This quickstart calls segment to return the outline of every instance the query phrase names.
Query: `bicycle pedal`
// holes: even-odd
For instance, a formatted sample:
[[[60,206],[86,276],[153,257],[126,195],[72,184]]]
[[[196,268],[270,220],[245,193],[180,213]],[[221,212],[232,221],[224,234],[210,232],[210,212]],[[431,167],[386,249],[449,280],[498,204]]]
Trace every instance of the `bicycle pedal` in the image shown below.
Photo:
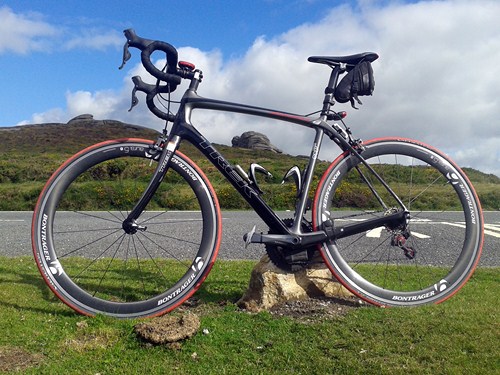
[[[245,234],[243,238],[245,242],[245,247],[246,249],[251,242],[252,244],[252,241],[251,241],[256,229],[256,225],[254,225],[252,229],[246,234]]]

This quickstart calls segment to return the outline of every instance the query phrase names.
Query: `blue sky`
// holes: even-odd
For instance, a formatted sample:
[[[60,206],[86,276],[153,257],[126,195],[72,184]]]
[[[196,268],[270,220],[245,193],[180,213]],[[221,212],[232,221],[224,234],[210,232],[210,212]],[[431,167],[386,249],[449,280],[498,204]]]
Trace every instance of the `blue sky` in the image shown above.
[[[0,126],[11,126],[23,121],[30,120],[33,113],[40,112],[59,105],[65,101],[65,92],[82,89],[91,91],[117,87],[124,74],[116,69],[120,65],[121,50],[124,40],[121,31],[128,28],[135,28],[138,34],[149,38],[167,40],[175,46],[195,46],[203,50],[219,49],[227,57],[244,54],[258,36],[272,37],[304,23],[317,21],[338,2],[325,0],[309,1],[280,0],[210,1],[195,0],[185,1],[128,1],[118,0],[97,1],[93,0],[79,1],[16,0],[0,2],[0,9],[21,19],[50,27],[46,32],[32,37],[33,46],[25,51],[16,52],[11,48],[0,48],[0,69],[3,83],[0,89]],[[101,44],[85,45],[84,40],[86,34],[88,43],[99,36],[107,35],[107,41]],[[0,26],[5,38],[16,30]],[[24,35],[29,36],[29,29]]]
[[[378,52],[381,58],[374,63],[376,85],[373,97],[366,98],[360,110],[355,112],[347,105],[349,124],[362,139],[395,135],[418,139],[444,150],[461,165],[500,175],[500,28],[498,21],[500,2],[496,0],[446,0],[424,1],[382,0],[337,1],[308,0],[202,1],[40,1],[9,0],[0,2],[0,126],[12,126],[31,123],[66,122],[79,114],[90,113],[97,119],[113,119],[159,128],[162,124],[147,111],[143,102],[129,114],[131,76],[138,74],[147,79],[136,50],[124,70],[119,71],[124,40],[122,29],[133,28],[145,38],[165,40],[178,48],[180,59],[191,61],[204,71],[205,78],[199,90],[201,95],[268,107],[303,114],[319,109],[328,73],[325,68],[306,62],[309,55],[337,55],[369,51]],[[305,130],[276,125],[228,114],[205,113],[195,117],[201,130],[214,142],[229,144],[233,136],[248,130],[263,131],[279,147],[292,154],[305,153],[310,146]],[[338,150],[326,147],[321,154],[326,159],[332,159]]]

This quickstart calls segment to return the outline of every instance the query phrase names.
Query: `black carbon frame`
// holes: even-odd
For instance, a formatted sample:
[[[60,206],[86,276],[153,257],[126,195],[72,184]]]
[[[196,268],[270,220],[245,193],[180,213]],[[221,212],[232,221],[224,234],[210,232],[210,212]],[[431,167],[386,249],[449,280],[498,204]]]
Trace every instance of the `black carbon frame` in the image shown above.
[[[362,156],[331,126],[326,121],[326,115],[314,119],[309,117],[252,106],[200,97],[196,92],[195,88],[189,88],[184,95],[167,141],[164,146],[155,172],[146,190],[140,200],[131,212],[125,222],[131,223],[138,218],[151,198],[167,172],[170,160],[182,141],[185,140],[194,145],[221,173],[232,185],[276,235],[270,235],[266,238],[278,244],[292,247],[307,246],[323,242],[328,239],[362,232],[380,226],[380,222],[366,222],[362,224],[351,224],[329,233],[321,230],[304,234],[301,229],[301,221],[306,209],[308,193],[310,189],[313,174],[323,138],[325,134],[333,140],[345,152],[349,152],[356,156],[370,169],[386,188],[400,203],[404,209],[404,205],[386,184],[364,160]],[[304,183],[298,195],[297,206],[292,227],[288,227],[283,221],[263,199],[255,188],[242,178],[235,168],[191,123],[191,114],[194,109],[204,109],[246,114],[252,116],[269,118],[295,124],[309,128],[316,132],[305,174]],[[401,220],[401,214],[397,217],[386,216],[388,222],[392,220]]]

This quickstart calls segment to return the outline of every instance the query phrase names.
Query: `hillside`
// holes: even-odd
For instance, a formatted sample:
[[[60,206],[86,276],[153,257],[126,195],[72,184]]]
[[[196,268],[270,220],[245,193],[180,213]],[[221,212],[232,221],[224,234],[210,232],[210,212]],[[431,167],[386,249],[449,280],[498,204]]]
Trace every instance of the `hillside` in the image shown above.
[[[23,182],[37,180],[46,180],[50,175],[65,159],[84,148],[102,141],[121,138],[142,138],[155,141],[159,133],[154,130],[113,120],[100,120],[84,119],[82,120],[72,120],[66,124],[54,123],[18,126],[9,128],[0,128],[0,182]],[[303,158],[260,150],[248,150],[221,145],[215,145],[229,161],[241,164],[245,169],[253,162],[257,161],[263,165],[267,162],[271,162],[276,169],[272,169],[277,180],[281,178],[291,165],[298,164],[305,164]],[[212,179],[211,170],[216,171],[194,147],[187,143],[181,144],[181,149],[200,165],[210,167],[207,173]],[[17,169],[14,176],[12,169]],[[36,169],[38,173],[32,169]]]
[[[44,183],[63,161],[76,152],[88,146],[104,140],[120,138],[144,138],[154,140],[158,133],[153,130],[112,120],[97,121],[88,116],[81,116],[65,124],[57,123],[19,126],[8,128],[0,128],[0,210],[31,210]],[[274,176],[269,183],[272,197],[280,208],[294,208],[283,201],[293,201],[293,189],[283,189],[280,183],[283,176],[291,166],[298,165],[302,171],[306,159],[267,151],[246,150],[217,144],[217,147],[232,164],[240,164],[245,170],[252,162],[257,162],[270,171]],[[190,156],[205,172],[214,185],[219,195],[224,195],[225,208],[245,208],[246,204],[224,180],[217,170],[191,146],[183,143],[181,150]],[[485,208],[497,210],[500,206],[500,177],[467,168],[466,172],[476,188]],[[327,166],[327,162],[321,162],[314,180],[318,181],[321,173]]]
[[[0,154],[11,153],[24,153],[28,151],[30,153],[45,153],[58,152],[62,154],[72,154],[83,148],[101,141],[111,139],[125,137],[141,137],[149,139],[155,139],[158,133],[153,130],[112,120],[104,120],[100,121],[85,118],[81,120],[72,120],[66,124],[60,123],[50,123],[34,125],[27,125],[4,128],[0,128],[0,143],[2,146]],[[29,149],[25,148],[29,145]]]
[[[43,185],[60,164],[70,156],[86,147],[105,140],[121,138],[143,138],[153,140],[157,138],[158,132],[147,128],[111,120],[99,121],[83,117],[84,119],[72,120],[66,124],[56,123],[19,126],[8,128],[0,128],[0,200],[0,210],[32,210]],[[281,189],[281,179],[289,168],[296,164],[303,169],[305,162],[303,158],[263,151],[248,150],[221,145],[215,145],[231,163],[240,164],[245,170],[252,162],[257,162],[272,171],[274,177],[270,183]],[[218,192],[223,195],[226,208],[245,208],[246,204],[213,166],[192,146],[186,143],[181,145],[181,150],[192,158],[206,173]],[[287,189],[287,195],[293,196],[291,189]],[[326,162],[322,165],[326,169]]]

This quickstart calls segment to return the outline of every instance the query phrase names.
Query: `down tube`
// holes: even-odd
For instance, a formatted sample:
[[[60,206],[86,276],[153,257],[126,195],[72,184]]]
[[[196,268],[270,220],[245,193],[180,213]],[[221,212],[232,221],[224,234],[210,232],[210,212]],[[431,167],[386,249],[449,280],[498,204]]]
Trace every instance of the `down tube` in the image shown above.
[[[223,175],[233,186],[239,193],[250,205],[266,224],[278,234],[288,234],[289,232],[287,228],[283,222],[252,187],[238,174],[233,165],[224,158],[215,148],[211,143],[200,134],[192,130],[184,138],[200,150],[205,156]]]

